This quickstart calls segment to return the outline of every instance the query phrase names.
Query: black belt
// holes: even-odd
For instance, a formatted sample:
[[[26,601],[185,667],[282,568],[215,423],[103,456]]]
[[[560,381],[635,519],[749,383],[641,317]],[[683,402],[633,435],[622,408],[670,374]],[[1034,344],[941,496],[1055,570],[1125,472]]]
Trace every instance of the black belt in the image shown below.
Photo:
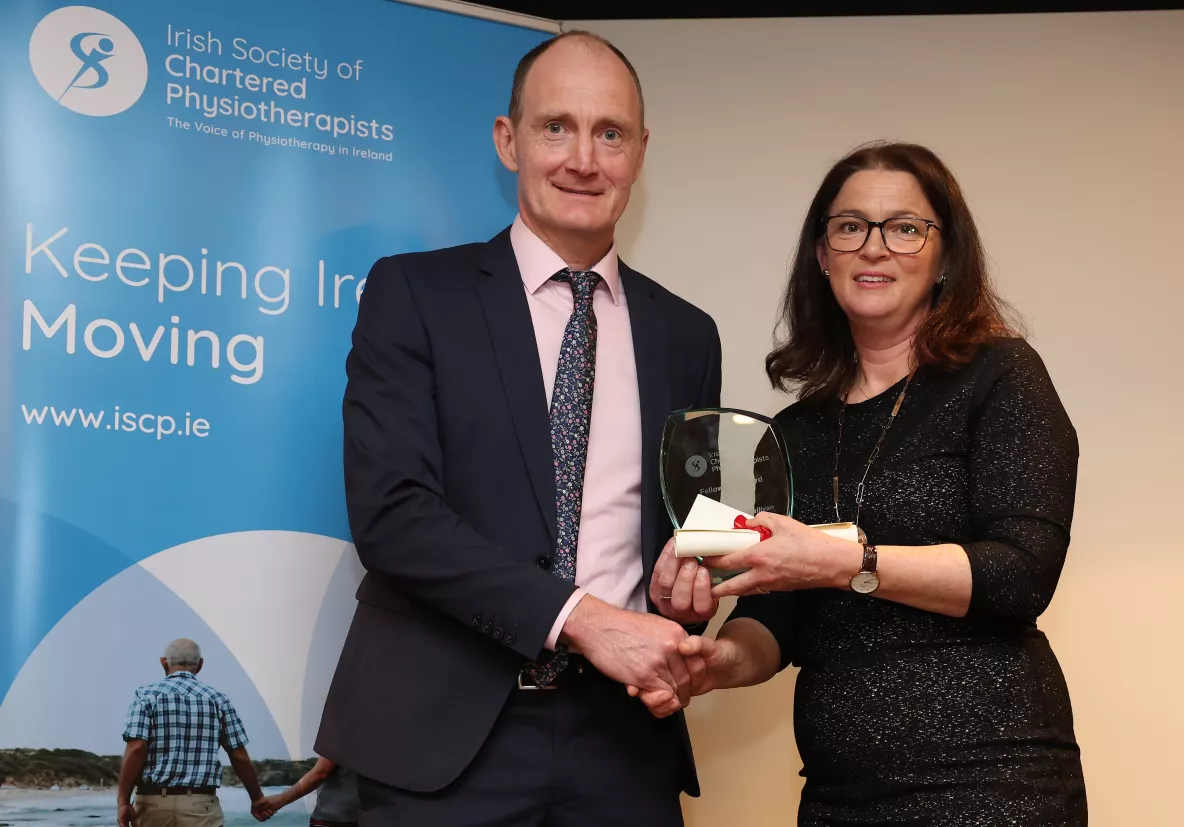
[[[597,679],[608,680],[583,656],[576,654],[569,654],[569,660],[567,666],[558,674],[553,682],[545,686],[539,686],[534,684],[525,668],[520,672],[517,679],[517,689],[530,691],[553,690]]]
[[[136,791],[138,795],[151,796],[190,795],[216,795],[218,788],[214,786],[184,787],[165,787],[147,784],[137,784]]]

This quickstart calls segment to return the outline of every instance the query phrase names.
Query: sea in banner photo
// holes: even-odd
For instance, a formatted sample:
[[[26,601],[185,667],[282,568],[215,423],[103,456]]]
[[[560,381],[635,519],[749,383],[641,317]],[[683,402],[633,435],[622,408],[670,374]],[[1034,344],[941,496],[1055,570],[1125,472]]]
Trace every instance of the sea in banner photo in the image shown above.
[[[34,825],[38,827],[116,827],[116,792],[113,788],[99,789],[26,790],[5,787],[0,789],[0,824],[9,827],[24,827]],[[218,794],[224,814],[226,827],[244,827],[258,823],[250,814],[250,800],[242,787],[224,787]],[[307,824],[310,808],[315,801],[315,794],[280,811],[266,823],[275,827],[290,827]],[[283,787],[265,787],[264,792],[268,795],[282,791]]]
[[[120,755],[100,755],[81,750],[0,749],[0,826],[19,827],[26,825],[44,825],[48,827],[103,827],[116,824],[116,787],[121,759]],[[303,761],[265,760],[253,762],[265,795],[283,792],[312,767],[316,759],[311,757]],[[231,769],[224,765],[219,797],[228,827],[256,823],[251,815],[249,798]],[[269,822],[274,825],[291,825],[306,822],[316,797],[315,793],[275,814]]]

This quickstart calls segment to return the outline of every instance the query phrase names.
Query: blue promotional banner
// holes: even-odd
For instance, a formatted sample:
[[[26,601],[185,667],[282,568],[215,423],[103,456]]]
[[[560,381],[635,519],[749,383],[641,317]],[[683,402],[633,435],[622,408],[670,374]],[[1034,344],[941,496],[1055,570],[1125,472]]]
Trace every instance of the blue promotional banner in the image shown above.
[[[384,0],[204,0],[200,3],[111,0],[87,7],[28,1],[4,3],[0,16],[0,133],[3,137],[0,240],[0,751],[69,748],[104,757],[120,753],[123,721],[135,687],[161,677],[157,659],[171,638],[191,637],[204,647],[204,679],[231,697],[245,722],[253,758],[308,759],[360,575],[345,517],[341,460],[341,400],[350,334],[369,266],[383,255],[487,239],[513,219],[515,181],[499,166],[489,137],[494,117],[505,112],[514,65],[546,33]]]

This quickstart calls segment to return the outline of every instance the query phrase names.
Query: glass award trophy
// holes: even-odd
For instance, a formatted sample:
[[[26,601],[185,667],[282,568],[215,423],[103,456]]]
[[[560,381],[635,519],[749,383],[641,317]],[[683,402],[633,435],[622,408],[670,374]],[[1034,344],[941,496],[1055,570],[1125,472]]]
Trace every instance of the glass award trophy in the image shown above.
[[[668,416],[663,435],[661,454],[661,487],[665,504],[675,529],[675,555],[681,557],[716,556],[746,549],[761,539],[757,531],[738,527],[744,519],[762,511],[792,516],[793,490],[791,467],[780,428],[771,418],[743,410],[721,408],[677,411]],[[717,583],[739,572],[714,572],[713,581]]]
[[[794,494],[791,465],[782,431],[775,420],[749,411],[725,408],[679,410],[667,416],[661,448],[661,488],[666,508],[674,527],[675,557],[694,557],[700,559],[742,551],[763,539],[756,530],[742,527],[746,519],[764,511],[792,517]],[[865,543],[863,533],[853,523],[832,523],[811,526],[829,534]],[[712,582],[717,584],[741,572],[712,570]]]

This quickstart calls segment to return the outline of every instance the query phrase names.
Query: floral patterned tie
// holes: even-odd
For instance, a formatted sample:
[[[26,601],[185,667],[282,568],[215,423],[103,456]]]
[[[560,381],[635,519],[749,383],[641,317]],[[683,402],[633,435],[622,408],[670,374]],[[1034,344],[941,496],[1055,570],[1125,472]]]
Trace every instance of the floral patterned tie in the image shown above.
[[[550,406],[551,439],[554,459],[558,540],[551,570],[552,574],[568,582],[575,582],[577,544],[580,522],[594,385],[597,324],[593,309],[593,294],[601,279],[595,272],[565,269],[553,276],[552,280],[570,284],[573,297],[573,310],[567,324],[562,342]],[[568,664],[568,653],[563,645],[525,669],[536,686],[548,686]]]

